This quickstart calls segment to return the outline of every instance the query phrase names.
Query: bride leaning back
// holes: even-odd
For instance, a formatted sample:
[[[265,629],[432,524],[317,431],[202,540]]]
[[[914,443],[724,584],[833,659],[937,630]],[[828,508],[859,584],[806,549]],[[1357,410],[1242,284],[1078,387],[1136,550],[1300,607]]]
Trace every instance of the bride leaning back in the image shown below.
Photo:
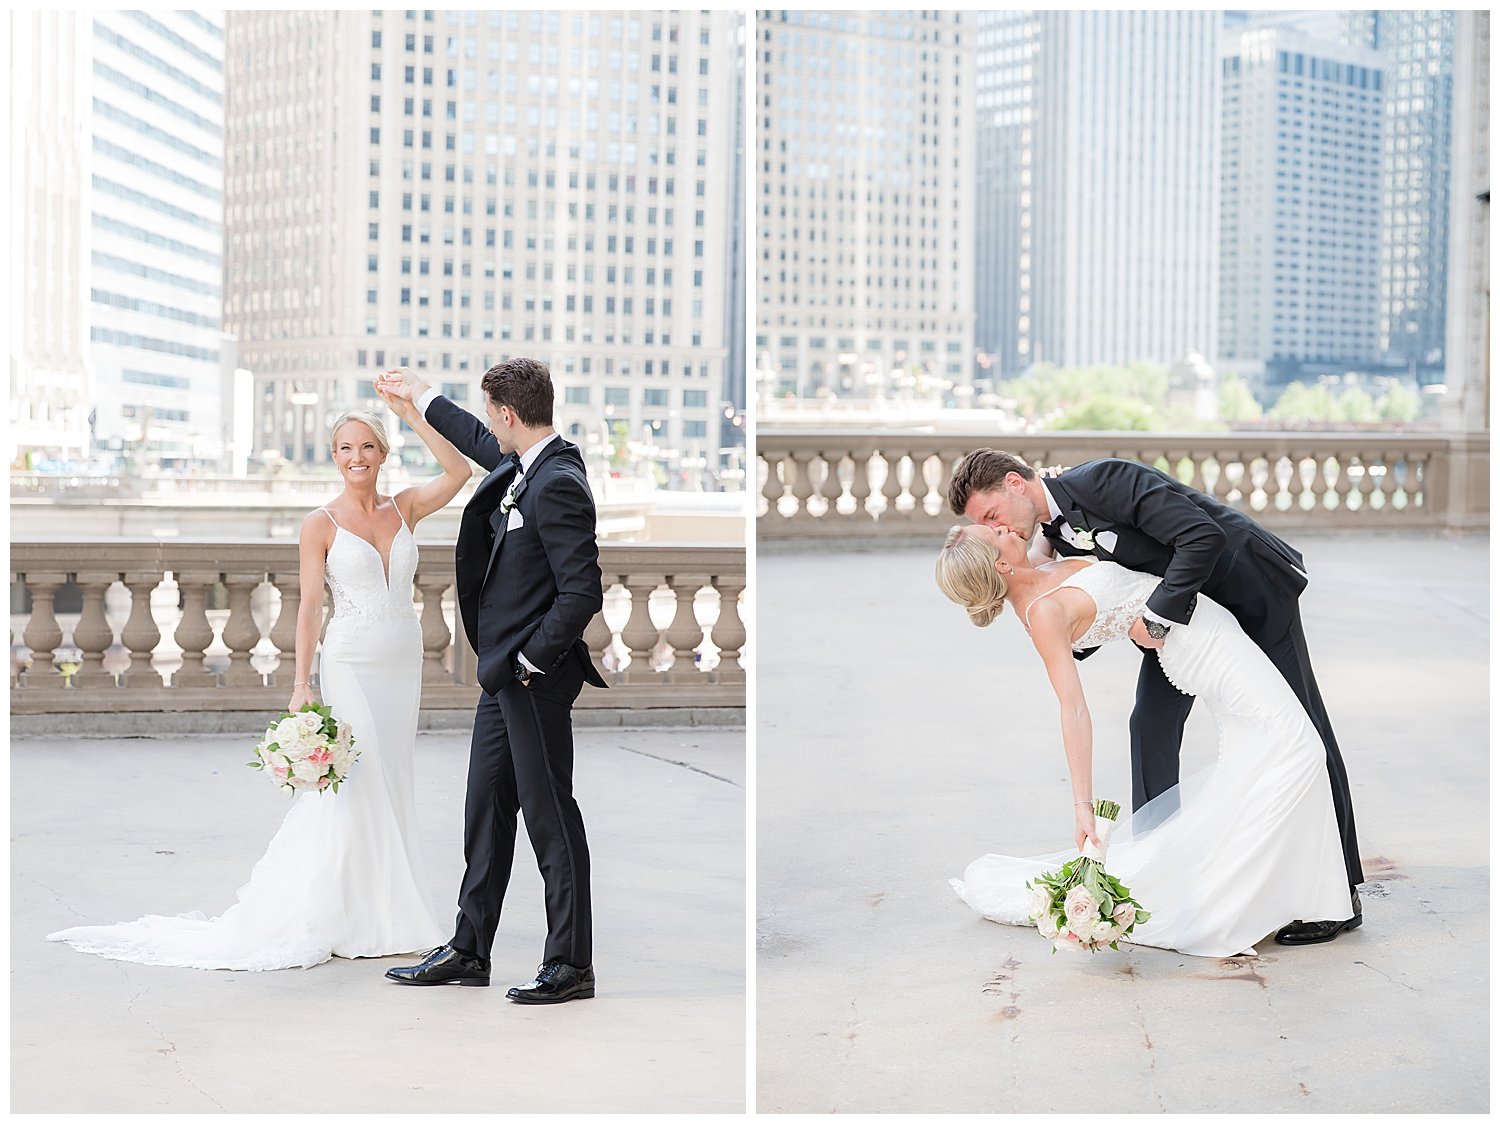
[[[1132,933],[1131,942],[1210,957],[1241,954],[1294,918],[1350,919],[1351,903],[1321,739],[1286,681],[1226,609],[1202,594],[1189,623],[1172,628],[1157,656],[1170,683],[1210,707],[1220,734],[1217,761],[1121,820],[1109,846],[1107,867],[1152,915]],[[1092,724],[1073,652],[1124,638],[1160,579],[1107,561],[1073,557],[1036,566],[1019,534],[971,524],[950,530],[936,566],[937,582],[947,597],[967,609],[973,624],[987,626],[1010,604],[1043,660],[1060,709],[1063,745],[1071,778],[1076,845],[1097,840],[1092,809]],[[1027,881],[1073,857],[1076,851],[1026,858],[989,854],[976,859],[953,887],[972,908],[995,922],[1030,925]]]

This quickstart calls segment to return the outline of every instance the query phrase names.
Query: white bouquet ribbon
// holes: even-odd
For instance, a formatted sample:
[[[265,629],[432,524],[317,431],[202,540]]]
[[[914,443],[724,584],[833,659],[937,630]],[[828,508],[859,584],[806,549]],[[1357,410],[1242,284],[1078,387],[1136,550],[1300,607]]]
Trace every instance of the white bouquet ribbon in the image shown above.
[[[1096,847],[1091,839],[1085,838],[1080,854],[1085,857],[1101,863],[1105,862],[1111,836],[1118,822],[1096,815],[1095,820],[1095,834],[1098,838],[1100,844]]]

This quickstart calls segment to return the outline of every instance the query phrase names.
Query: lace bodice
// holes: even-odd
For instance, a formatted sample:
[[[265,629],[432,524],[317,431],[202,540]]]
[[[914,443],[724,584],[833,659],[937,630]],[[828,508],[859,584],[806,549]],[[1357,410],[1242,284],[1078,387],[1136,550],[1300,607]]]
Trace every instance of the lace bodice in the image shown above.
[[[415,617],[412,588],[418,553],[415,539],[403,521],[390,547],[388,580],[381,556],[371,543],[345,528],[338,527],[328,552],[325,569],[326,580],[333,596],[334,616],[329,627],[339,623],[367,622]]]
[[[1132,623],[1142,615],[1142,608],[1161,579],[1155,575],[1130,570],[1110,561],[1099,560],[1085,566],[1054,588],[1073,587],[1083,590],[1096,604],[1096,616],[1086,633],[1072,644],[1073,651],[1082,651],[1110,641],[1125,638]]]

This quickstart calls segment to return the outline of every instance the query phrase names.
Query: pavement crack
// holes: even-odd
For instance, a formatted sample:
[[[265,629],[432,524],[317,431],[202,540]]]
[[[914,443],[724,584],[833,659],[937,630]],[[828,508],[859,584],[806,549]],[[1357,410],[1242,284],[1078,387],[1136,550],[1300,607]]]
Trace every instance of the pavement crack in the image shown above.
[[[206,1100],[220,1113],[227,1111],[224,1105],[210,1093],[198,1085],[186,1072],[179,1057],[176,1044],[170,1039],[144,1014],[137,1016],[136,1005],[149,990],[149,986],[142,985],[131,997],[125,1005],[125,1011],[128,1016],[139,1018],[142,1025],[163,1043],[165,1047],[159,1048],[155,1051],[168,1060],[176,1074],[183,1084]]]
[[[1384,971],[1365,961],[1355,960],[1355,964],[1367,967],[1381,975],[1389,981],[1418,993],[1420,989],[1395,979]]]
[[[631,747],[623,746],[619,747],[625,751],[678,767],[684,768],[721,782],[737,787],[744,788],[743,784],[731,778],[723,776],[701,768],[688,762],[667,757]]]

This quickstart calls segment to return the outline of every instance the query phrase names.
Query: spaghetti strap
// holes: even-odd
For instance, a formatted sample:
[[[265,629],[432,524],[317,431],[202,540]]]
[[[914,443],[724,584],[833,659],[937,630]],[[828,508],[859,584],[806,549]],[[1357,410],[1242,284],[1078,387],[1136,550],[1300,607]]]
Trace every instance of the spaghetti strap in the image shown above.
[[[1056,592],[1066,585],[1066,578],[1065,581],[1037,596],[1028,605],[1023,617],[1023,625],[1028,633],[1032,631],[1029,622],[1029,615],[1033,606],[1043,598]]]
[[[395,496],[392,496],[392,503],[397,512],[403,528],[410,530],[410,529],[399,507],[399,502]]]
[[[340,528],[340,526],[331,514],[326,507],[320,507],[318,510],[327,516],[336,528]]]

